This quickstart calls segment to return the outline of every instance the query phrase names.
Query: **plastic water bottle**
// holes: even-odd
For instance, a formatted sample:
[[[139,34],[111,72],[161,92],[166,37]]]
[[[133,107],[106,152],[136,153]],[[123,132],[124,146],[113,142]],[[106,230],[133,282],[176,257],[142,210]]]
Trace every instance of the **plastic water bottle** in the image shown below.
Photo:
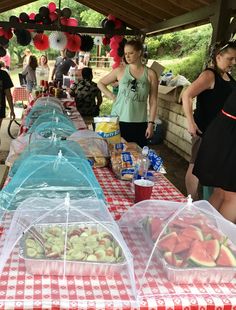
[[[135,166],[131,188],[133,192],[134,190],[134,182],[135,180],[143,178],[143,179],[147,179],[147,175],[150,164],[149,157],[148,159],[149,148],[146,146],[144,146],[142,150],[142,152]]]

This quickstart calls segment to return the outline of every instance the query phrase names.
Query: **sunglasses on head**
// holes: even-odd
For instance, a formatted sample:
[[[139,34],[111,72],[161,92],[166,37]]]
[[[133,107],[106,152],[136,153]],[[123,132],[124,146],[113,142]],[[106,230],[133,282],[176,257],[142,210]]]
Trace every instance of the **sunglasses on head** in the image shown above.
[[[136,91],[137,87],[137,80],[135,79],[131,81],[131,91],[134,92]]]

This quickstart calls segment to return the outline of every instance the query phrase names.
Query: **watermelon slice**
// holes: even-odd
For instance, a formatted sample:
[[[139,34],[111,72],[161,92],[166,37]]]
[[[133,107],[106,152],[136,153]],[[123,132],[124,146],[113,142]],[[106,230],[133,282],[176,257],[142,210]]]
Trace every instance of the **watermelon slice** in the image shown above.
[[[206,240],[202,242],[203,246],[209,255],[210,255],[215,261],[218,256],[220,252],[220,244],[218,240],[214,239],[210,240]]]
[[[190,248],[190,244],[187,242],[183,242],[181,243],[177,243],[173,250],[174,255],[175,254],[180,253],[184,251],[186,251]]]
[[[203,235],[201,231],[198,227],[191,225],[187,228],[183,229],[182,234],[183,235],[184,235],[195,240],[200,240],[200,241],[204,240]]]
[[[151,220],[150,227],[151,225],[151,236],[152,240],[154,240],[155,241],[159,235],[160,231],[161,231],[163,222],[160,218],[156,217],[153,217]]]
[[[189,255],[188,260],[190,262],[202,267],[215,267],[216,265],[216,264],[212,257],[209,255],[204,247],[202,242],[198,240],[195,240],[192,244]]]
[[[226,246],[223,243],[220,248],[220,252],[218,257],[216,261],[217,265],[219,266],[236,267],[236,259],[234,255],[230,249]]]
[[[158,245],[159,249],[163,251],[168,251],[172,252],[175,247],[175,246],[177,242],[177,236],[176,232],[172,232],[172,233],[166,235],[162,238],[159,240]]]

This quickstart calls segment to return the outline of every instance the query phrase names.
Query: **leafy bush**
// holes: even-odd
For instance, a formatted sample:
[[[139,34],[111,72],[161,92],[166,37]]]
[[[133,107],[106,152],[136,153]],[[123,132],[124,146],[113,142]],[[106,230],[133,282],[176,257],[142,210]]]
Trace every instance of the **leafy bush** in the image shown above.
[[[111,115],[112,103],[112,101],[105,97],[103,97],[103,102],[100,109],[100,116]]]

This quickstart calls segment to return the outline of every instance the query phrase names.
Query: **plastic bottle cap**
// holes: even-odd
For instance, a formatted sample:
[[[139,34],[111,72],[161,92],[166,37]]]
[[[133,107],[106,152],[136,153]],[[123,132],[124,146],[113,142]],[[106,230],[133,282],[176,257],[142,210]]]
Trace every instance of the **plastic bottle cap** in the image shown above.
[[[142,155],[146,156],[146,154],[147,156],[149,152],[149,148],[146,146],[144,146],[142,150]]]

